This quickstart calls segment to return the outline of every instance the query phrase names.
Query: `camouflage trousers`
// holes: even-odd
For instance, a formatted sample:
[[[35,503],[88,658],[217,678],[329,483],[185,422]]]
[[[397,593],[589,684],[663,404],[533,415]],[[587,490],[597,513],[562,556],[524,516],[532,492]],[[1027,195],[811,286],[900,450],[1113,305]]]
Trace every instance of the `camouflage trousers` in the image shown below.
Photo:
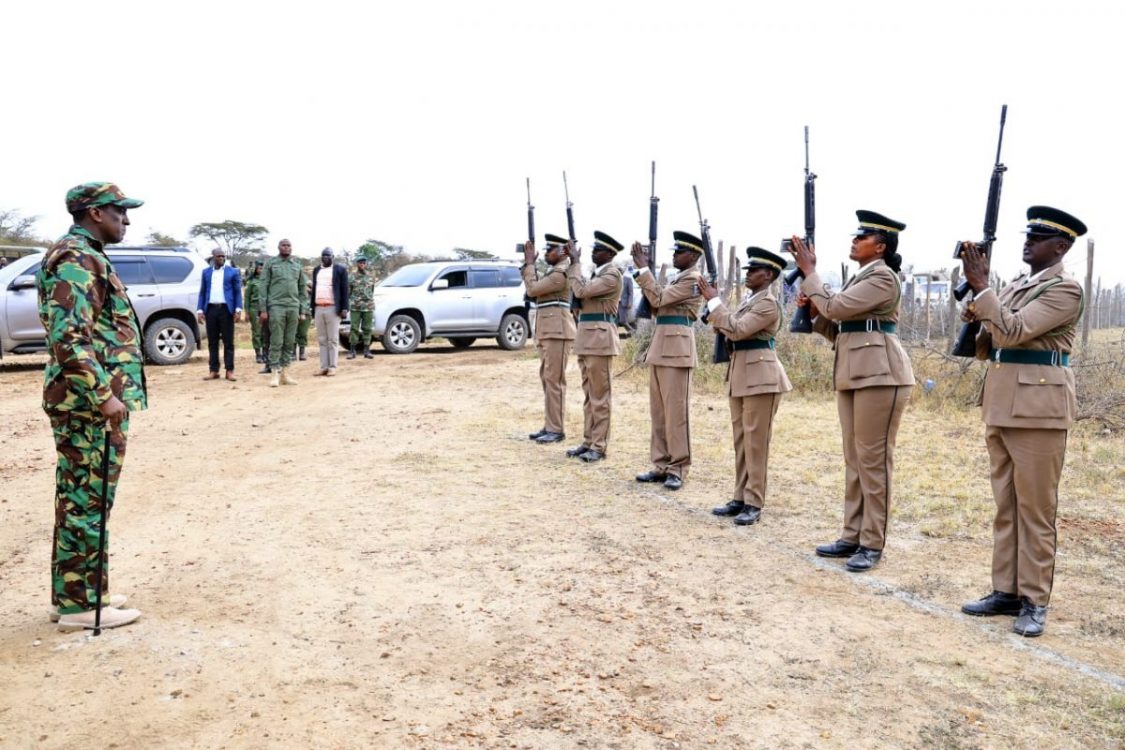
[[[248,314],[251,330],[252,346],[256,351],[263,348],[263,326],[256,312]]]
[[[365,352],[370,349],[372,334],[373,310],[351,310],[350,315],[351,327],[349,337],[349,343],[351,347],[355,347],[362,342]]]
[[[310,310],[310,314],[303,320],[298,321],[295,338],[295,344],[304,347],[308,347],[308,334],[313,320],[313,316]]]
[[[268,364],[274,369],[288,367],[292,360],[298,325],[299,310],[295,307],[281,306],[271,306],[268,311],[269,341]]]
[[[57,453],[55,517],[51,569],[52,585],[52,601],[61,615],[96,609],[96,572],[102,518],[101,497],[103,488],[108,480],[106,518],[110,515],[125,455],[128,429],[128,417],[111,437],[108,478],[102,475],[106,424],[100,415],[80,412],[49,413]],[[102,581],[103,607],[108,590],[108,558],[109,538],[107,525],[105,555]]]

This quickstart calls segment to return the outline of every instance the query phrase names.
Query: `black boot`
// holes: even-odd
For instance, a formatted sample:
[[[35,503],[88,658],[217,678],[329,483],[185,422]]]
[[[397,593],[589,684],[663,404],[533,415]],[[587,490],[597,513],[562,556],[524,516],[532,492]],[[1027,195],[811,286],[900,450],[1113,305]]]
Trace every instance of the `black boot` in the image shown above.
[[[298,358],[301,362],[306,360],[306,352],[305,354],[306,346],[299,346],[299,353]]]
[[[370,341],[364,347],[364,352],[363,356],[367,359],[375,359],[370,349]]]
[[[256,357],[255,358],[256,363],[261,364],[263,363],[263,358],[261,349],[256,348],[255,353]]]
[[[259,374],[270,374],[272,371],[270,366],[268,360],[263,362],[263,368],[259,372]]]
[[[356,358],[356,351],[355,346],[349,346],[349,351],[346,357],[347,360],[352,360]]]

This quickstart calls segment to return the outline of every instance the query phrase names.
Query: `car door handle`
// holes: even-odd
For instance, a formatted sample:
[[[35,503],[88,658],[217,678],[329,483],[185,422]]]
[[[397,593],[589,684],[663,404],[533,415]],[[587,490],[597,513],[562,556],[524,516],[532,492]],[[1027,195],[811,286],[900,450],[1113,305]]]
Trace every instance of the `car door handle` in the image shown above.
[[[471,296],[464,296],[460,299],[473,299],[473,297]]]
[[[147,293],[145,294],[138,294],[137,296],[140,298],[154,297],[157,296],[153,293]]]

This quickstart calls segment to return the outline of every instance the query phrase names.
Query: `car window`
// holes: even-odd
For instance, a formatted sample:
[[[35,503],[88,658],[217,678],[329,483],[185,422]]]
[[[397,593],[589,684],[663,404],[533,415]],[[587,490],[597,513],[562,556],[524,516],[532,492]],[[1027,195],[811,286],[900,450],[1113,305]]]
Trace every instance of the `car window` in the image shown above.
[[[148,259],[157,283],[178,283],[184,281],[193,269],[193,264],[188,258],[176,257],[151,256]]]
[[[123,283],[127,286],[135,284],[152,284],[154,281],[151,270],[145,258],[133,256],[117,256],[110,259],[116,273]]]
[[[508,287],[518,287],[523,283],[519,269],[514,267],[503,267],[500,269],[501,277],[501,286]]]
[[[438,276],[438,279],[444,279],[448,281],[449,288],[467,287],[468,283],[467,273],[464,269],[445,272],[445,273]]]
[[[500,273],[498,269],[472,269],[470,273],[473,288],[489,288],[501,286]]]
[[[413,265],[400,268],[378,284],[378,286],[391,287],[416,287],[425,283],[432,271],[432,266]]]

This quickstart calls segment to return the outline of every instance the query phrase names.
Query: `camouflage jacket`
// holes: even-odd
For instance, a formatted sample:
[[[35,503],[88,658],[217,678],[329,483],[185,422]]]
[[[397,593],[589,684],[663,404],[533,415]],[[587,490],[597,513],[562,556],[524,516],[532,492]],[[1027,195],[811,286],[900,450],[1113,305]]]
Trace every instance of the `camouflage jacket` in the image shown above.
[[[253,275],[248,276],[244,283],[244,309],[250,312],[254,313],[258,312],[261,300],[261,274]]]
[[[291,255],[287,259],[277,256],[267,259],[262,272],[258,308],[258,312],[268,312],[268,306],[276,306],[297,307],[302,315],[308,316],[310,311],[308,295],[302,291],[308,288],[308,281],[300,260]]]
[[[370,311],[374,310],[373,292],[375,283],[373,275],[369,272],[361,274],[358,270],[349,276],[349,308],[354,311]]]
[[[48,252],[37,277],[40,319],[45,327],[50,358],[45,371],[43,407],[47,412],[98,412],[98,406],[116,395],[129,410],[146,409],[147,402],[141,334],[134,309],[102,246],[82,227],[74,225]]]

